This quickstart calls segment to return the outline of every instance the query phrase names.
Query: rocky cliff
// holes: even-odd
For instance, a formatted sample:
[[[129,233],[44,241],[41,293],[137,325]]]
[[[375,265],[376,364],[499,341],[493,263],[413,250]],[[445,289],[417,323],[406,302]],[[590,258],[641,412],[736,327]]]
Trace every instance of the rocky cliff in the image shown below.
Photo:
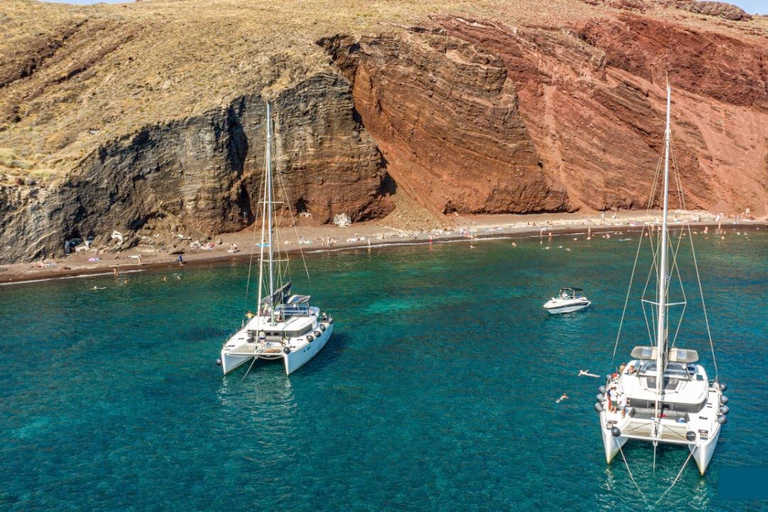
[[[62,248],[65,239],[93,237],[103,244],[134,244],[144,239],[169,246],[181,235],[208,236],[239,229],[253,220],[264,162],[265,101],[273,102],[278,170],[294,212],[307,212],[315,222],[328,222],[339,212],[358,220],[384,217],[393,209],[392,193],[405,194],[433,213],[524,213],[645,207],[662,145],[666,77],[674,89],[673,124],[675,155],[689,208],[767,214],[768,202],[768,23],[717,2],[694,3],[681,0],[533,0],[521,3],[480,2],[436,15],[432,6],[393,2],[376,12],[358,4],[282,3],[224,0],[211,9],[196,1],[156,0],[133,5],[69,8],[22,0],[9,0],[1,25],[10,34],[0,45],[0,182],[0,262],[25,261]],[[29,19],[38,21],[37,31],[28,32]]]
[[[138,133],[109,142],[85,157],[65,179],[48,187],[5,187],[0,189],[0,237],[5,261],[23,260],[62,250],[64,240],[93,238],[98,244],[129,247],[146,238],[153,245],[172,245],[176,237],[197,237],[239,230],[254,220],[263,178],[266,132],[266,102],[258,95],[243,96],[226,107],[181,120],[142,128]],[[321,222],[329,222],[335,213],[351,212],[352,221],[384,216],[392,209],[388,196],[384,191],[386,174],[376,145],[354,118],[349,84],[341,77],[331,74],[319,74],[282,91],[272,99],[277,158],[273,164],[275,173],[283,184],[293,213],[310,211]]]

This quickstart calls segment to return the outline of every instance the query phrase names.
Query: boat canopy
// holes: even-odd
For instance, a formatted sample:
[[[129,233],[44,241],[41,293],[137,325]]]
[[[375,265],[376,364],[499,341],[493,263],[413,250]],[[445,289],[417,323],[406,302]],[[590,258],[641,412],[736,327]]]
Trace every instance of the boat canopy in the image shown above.
[[[291,282],[288,282],[282,286],[278,289],[270,296],[265,297],[261,299],[261,304],[265,304],[271,306],[278,304],[284,303],[287,296],[289,296],[291,287]]]
[[[694,363],[698,361],[699,357],[696,350],[688,349],[674,348],[669,351],[668,362],[690,363]],[[631,351],[631,356],[636,359],[645,360],[656,360],[658,351],[656,347],[644,346],[637,346]]]
[[[689,349],[674,348],[670,350],[669,357],[669,361],[673,362],[688,363],[694,363],[698,361],[699,357],[697,351]]]
[[[656,360],[657,356],[657,348],[648,346],[635,346],[631,352],[631,357],[636,359],[645,360]]]

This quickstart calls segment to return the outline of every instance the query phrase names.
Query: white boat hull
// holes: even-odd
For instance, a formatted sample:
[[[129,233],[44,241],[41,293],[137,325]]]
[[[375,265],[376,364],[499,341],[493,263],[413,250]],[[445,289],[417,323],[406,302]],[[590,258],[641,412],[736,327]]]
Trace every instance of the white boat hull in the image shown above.
[[[544,304],[544,308],[551,314],[561,314],[575,312],[589,307],[592,303],[588,300],[579,300],[565,301],[554,299]]]
[[[691,445],[689,448],[697,464],[700,473],[703,477],[715,451],[721,428],[718,427],[713,435],[708,440],[704,441],[699,440],[696,445]]]
[[[301,367],[314,357],[325,346],[333,331],[334,324],[331,318],[330,320],[321,322],[314,331],[314,339],[310,343],[305,336],[299,339],[292,339],[289,344],[291,348],[287,353],[282,344],[274,342],[260,343],[255,342],[252,336],[249,336],[247,326],[232,336],[222,349],[220,361],[224,375],[229,374],[245,364],[250,363],[256,358],[270,361],[277,360],[284,360],[286,374],[289,375]],[[319,328],[322,324],[324,329]]]
[[[721,428],[718,418],[718,409],[722,400],[722,394],[717,388],[709,388],[708,404],[700,412],[690,413],[690,421],[683,422],[666,419],[660,421],[657,428],[652,418],[642,419],[634,418],[627,414],[623,417],[620,412],[609,412],[604,408],[600,413],[600,426],[607,464],[612,461],[626,442],[630,439],[653,443],[687,446],[695,461],[700,474],[704,475],[715,451]],[[613,427],[619,429],[618,436],[613,435]],[[693,437],[686,437],[691,432]]]
[[[291,352],[283,356],[286,374],[289,375],[298,369],[309,361],[323,349],[331,335],[333,330],[333,323],[331,323],[321,335],[312,342],[307,344],[299,349]]]
[[[224,375],[230,373],[253,359],[253,355],[244,355],[226,354],[222,354],[221,361],[223,371]]]

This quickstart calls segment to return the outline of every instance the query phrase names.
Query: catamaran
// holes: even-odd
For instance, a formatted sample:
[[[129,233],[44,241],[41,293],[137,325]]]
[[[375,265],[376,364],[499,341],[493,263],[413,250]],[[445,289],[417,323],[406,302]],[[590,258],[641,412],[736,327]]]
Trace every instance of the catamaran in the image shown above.
[[[712,458],[722,427],[727,421],[727,397],[722,394],[727,387],[719,382],[717,374],[711,382],[704,366],[697,364],[699,357],[698,351],[676,346],[686,302],[678,261],[679,250],[684,236],[691,240],[691,252],[697,279],[699,274],[693,249],[690,227],[682,226],[676,244],[672,244],[668,220],[671,128],[670,123],[671,91],[668,84],[663,177],[662,214],[660,226],[643,227],[638,254],[646,236],[653,249],[654,261],[642,299],[650,345],[633,347],[629,362],[620,366],[616,372],[606,376],[606,384],[600,387],[595,408],[599,413],[600,425],[606,459],[609,464],[620,451],[626,462],[622,448],[628,440],[648,441],[654,446],[654,465],[656,447],[661,444],[686,446],[690,452],[686,465],[692,456],[695,460],[700,474],[704,474]],[[673,301],[670,294],[673,276],[679,282],[682,299]],[[702,295],[701,300],[703,316],[716,370],[712,340]],[[679,319],[670,339],[671,308],[679,308]],[[649,208],[655,203],[652,193]],[[616,342],[618,347],[621,324]]]
[[[255,314],[249,312],[244,326],[223,345],[219,362],[225,375],[248,363],[252,366],[258,360],[282,360],[288,376],[310,360],[325,346],[333,331],[334,320],[320,309],[309,304],[310,295],[291,295],[291,283],[288,279],[288,259],[280,256],[275,228],[275,202],[272,167],[272,125],[270,105],[267,103],[267,129],[266,160],[263,184],[261,240],[259,244],[259,283]]]

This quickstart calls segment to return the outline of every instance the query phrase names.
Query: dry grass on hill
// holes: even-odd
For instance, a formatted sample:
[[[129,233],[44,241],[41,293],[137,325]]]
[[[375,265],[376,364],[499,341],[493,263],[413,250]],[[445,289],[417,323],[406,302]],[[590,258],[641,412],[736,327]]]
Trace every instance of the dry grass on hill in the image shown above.
[[[315,43],[319,38],[340,33],[378,33],[424,22],[429,15],[438,13],[499,20],[511,24],[564,25],[617,10],[588,5],[581,0],[454,0],[446,2],[407,0],[366,1],[352,0],[147,0],[134,3],[81,6],[42,3],[32,0],[1,0],[0,11],[0,109],[0,181],[18,179],[31,173],[44,179],[72,169],[83,157],[105,142],[135,132],[139,127],[180,119],[228,104],[239,96],[257,91],[269,94],[318,71],[332,68],[328,57]],[[764,16],[745,24],[716,20],[722,30],[749,30],[766,35],[768,24]],[[700,24],[702,16],[661,9],[661,15]],[[19,69],[26,69],[29,76],[18,77]]]

